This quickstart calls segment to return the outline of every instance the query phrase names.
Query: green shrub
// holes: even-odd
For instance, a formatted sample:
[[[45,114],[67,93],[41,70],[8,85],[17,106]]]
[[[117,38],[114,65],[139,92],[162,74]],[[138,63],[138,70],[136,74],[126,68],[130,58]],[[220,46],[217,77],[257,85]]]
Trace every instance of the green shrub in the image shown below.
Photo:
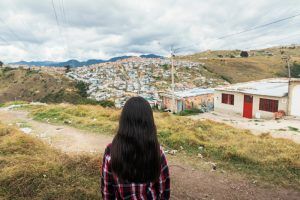
[[[294,63],[291,67],[291,76],[294,78],[300,78],[300,64],[296,63]]]
[[[78,92],[78,94],[82,97],[88,97],[87,90],[88,92],[89,85],[86,83],[82,81],[80,81],[76,83],[75,87],[77,88]]]
[[[204,113],[199,109],[194,108],[190,109],[184,110],[180,112],[179,113],[180,117],[181,116],[196,115],[194,114]]]

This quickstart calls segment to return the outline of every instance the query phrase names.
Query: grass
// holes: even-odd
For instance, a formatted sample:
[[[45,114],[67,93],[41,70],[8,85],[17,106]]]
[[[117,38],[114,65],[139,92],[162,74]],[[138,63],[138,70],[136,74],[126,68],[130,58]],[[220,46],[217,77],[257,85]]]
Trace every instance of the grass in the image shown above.
[[[195,120],[166,113],[161,113],[155,112],[155,118],[158,130],[159,141],[165,146],[171,149],[180,149],[181,145],[189,155],[196,156],[199,152],[199,146],[204,147],[200,153],[209,159],[228,169],[259,178],[262,180],[286,186],[291,186],[300,189],[300,145],[285,139],[277,139],[273,138],[267,134],[260,136],[254,136],[249,131],[237,129],[227,125],[207,120],[205,121]],[[43,107],[31,107],[30,110],[35,120],[47,121],[54,123],[66,123],[77,128],[85,129],[91,131],[101,134],[114,134],[117,127],[120,111],[112,108],[103,108],[99,106],[93,106],[53,105]]]
[[[295,127],[289,126],[288,125],[288,129],[291,131],[299,132],[299,129]]]
[[[100,158],[97,156],[89,156],[85,155],[77,156],[72,156],[64,154],[51,148],[39,140],[23,134],[13,128],[0,125],[0,199],[31,199],[35,200],[42,199],[100,199],[100,185],[99,181],[100,173]]]
[[[119,115],[119,111],[113,108],[104,108],[99,106],[83,105],[73,105],[65,104],[65,105],[41,106],[30,106],[27,108],[31,109],[32,114],[35,120],[44,121],[51,122],[49,123],[67,124],[77,128],[84,129],[89,131],[101,133],[106,134],[113,134],[116,129],[118,123]]]
[[[11,102],[0,103],[0,107],[6,107],[14,105],[21,105],[26,104],[29,102],[21,101],[9,101]]]

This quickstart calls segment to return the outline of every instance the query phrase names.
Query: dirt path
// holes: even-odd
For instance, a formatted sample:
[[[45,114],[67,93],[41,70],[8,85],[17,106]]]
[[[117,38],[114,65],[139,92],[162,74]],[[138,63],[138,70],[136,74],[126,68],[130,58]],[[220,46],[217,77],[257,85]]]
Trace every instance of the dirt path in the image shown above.
[[[168,155],[169,165],[170,165],[172,198],[180,200],[187,199],[216,199],[214,200],[232,199],[289,199],[287,200],[299,199],[300,192],[295,190],[272,186],[263,186],[252,180],[252,181],[231,173],[222,172],[221,170],[213,171],[210,170],[210,166],[206,169],[194,167],[178,157]],[[28,117],[27,112],[21,111],[8,110],[0,109],[0,120],[2,123],[19,126],[20,129],[27,134],[35,135],[55,147],[69,153],[92,152],[97,152],[102,153],[107,144],[111,142],[112,137],[98,134],[89,133],[73,128],[66,126],[62,126],[39,122],[35,121]],[[199,164],[203,165],[205,161],[199,160]]]
[[[24,111],[20,111],[8,110],[0,109],[0,121],[1,121],[7,124],[15,125],[19,126],[21,131],[25,132],[27,134],[33,135],[38,137],[45,141],[51,145],[65,152],[75,152],[73,153],[82,152],[103,152],[107,144],[111,143],[113,137],[104,135],[88,133],[68,126],[55,125],[41,122],[35,121],[28,117],[28,113]]]
[[[223,113],[213,112],[208,113],[203,113],[198,115],[190,116],[190,118],[195,119],[207,119],[215,121],[224,123],[235,127],[241,129],[246,129],[250,130],[253,134],[258,135],[262,133],[270,133],[272,137],[277,138],[282,138],[289,139],[297,143],[300,143],[300,119],[298,118],[288,116],[282,119],[276,120],[253,119],[249,119],[243,118],[238,115],[230,115]]]

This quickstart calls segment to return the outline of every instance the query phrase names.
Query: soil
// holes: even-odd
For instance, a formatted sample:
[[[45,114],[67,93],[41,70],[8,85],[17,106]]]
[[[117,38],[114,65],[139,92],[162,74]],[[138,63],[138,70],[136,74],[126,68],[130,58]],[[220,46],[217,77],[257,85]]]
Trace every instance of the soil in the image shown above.
[[[257,182],[230,172],[225,172],[219,169],[213,171],[209,165],[205,168],[190,164],[185,158],[181,158],[179,154],[174,156],[168,155],[171,178],[171,199],[216,199],[214,200],[223,199],[286,199],[293,200],[299,199],[300,195],[300,191],[289,189],[267,184],[258,184]],[[20,111],[0,109],[0,121],[6,124],[19,126],[20,130],[23,130],[24,134],[29,134],[37,137],[48,143],[52,146],[68,153],[83,153],[96,152],[103,153],[104,149],[108,143],[112,142],[112,137],[104,135],[90,133],[67,126],[55,125],[32,120],[25,111]],[[204,165],[208,163],[197,159],[198,165]]]

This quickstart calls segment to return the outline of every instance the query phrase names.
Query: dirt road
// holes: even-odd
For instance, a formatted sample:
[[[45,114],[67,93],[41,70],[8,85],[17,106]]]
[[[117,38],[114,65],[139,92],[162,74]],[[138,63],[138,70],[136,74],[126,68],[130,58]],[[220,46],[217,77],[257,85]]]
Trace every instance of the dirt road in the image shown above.
[[[171,175],[171,188],[172,199],[178,199],[182,200],[189,199],[244,199],[283,199],[296,200],[300,196],[300,192],[295,190],[272,186],[263,186],[255,181],[242,177],[236,174],[225,172],[218,169],[215,171],[211,171],[209,165],[206,169],[196,167],[185,162],[185,160],[175,156],[168,155]],[[33,120],[29,117],[27,112],[21,111],[8,110],[0,109],[0,122],[11,125],[16,125],[26,134],[36,136],[56,148],[68,153],[72,153],[97,152],[102,153],[107,144],[111,142],[112,137],[104,135],[88,133],[77,129],[66,126],[62,126],[39,122]],[[199,165],[205,165],[204,161],[198,159],[197,161]]]

